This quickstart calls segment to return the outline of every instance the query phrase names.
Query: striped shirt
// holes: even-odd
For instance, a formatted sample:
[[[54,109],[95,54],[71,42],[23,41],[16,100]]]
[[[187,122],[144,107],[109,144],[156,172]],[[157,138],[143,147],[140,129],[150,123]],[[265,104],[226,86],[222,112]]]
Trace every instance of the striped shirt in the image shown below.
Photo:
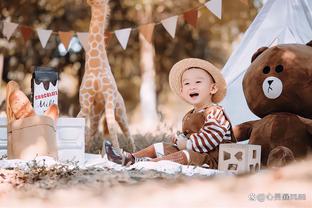
[[[230,130],[231,126],[229,122],[224,114],[222,107],[218,106],[213,106],[211,110],[206,117],[203,125],[198,132],[190,134],[189,138],[190,138],[187,142],[187,149],[202,153],[208,152],[215,149],[221,143],[227,142],[231,142],[231,132]]]

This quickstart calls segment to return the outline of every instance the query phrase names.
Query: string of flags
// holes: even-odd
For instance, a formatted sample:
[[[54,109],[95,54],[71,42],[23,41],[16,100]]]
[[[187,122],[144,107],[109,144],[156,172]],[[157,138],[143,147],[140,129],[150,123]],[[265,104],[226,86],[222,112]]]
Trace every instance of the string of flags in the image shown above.
[[[138,30],[139,32],[147,41],[151,43],[152,39],[153,32],[156,25],[162,25],[169,34],[171,38],[175,38],[176,29],[179,16],[183,16],[185,22],[196,28],[198,17],[198,13],[199,9],[205,7],[211,12],[218,18],[221,19],[222,17],[222,0],[211,0],[196,8],[193,8],[185,12],[181,15],[177,15],[166,18],[157,23],[151,23],[140,25],[136,28],[125,28],[113,31],[114,32],[105,32],[106,41],[108,41],[114,33],[116,37],[122,48],[125,50],[127,46],[131,32],[134,30]],[[75,32],[71,31],[67,32],[63,31],[54,32],[51,30],[42,29],[40,28],[34,29],[28,26],[20,25],[16,23],[6,21],[2,21],[3,23],[3,28],[2,33],[9,41],[15,31],[16,31],[18,27],[26,43],[36,31],[39,38],[41,44],[43,48],[45,48],[51,35],[53,34],[57,34],[60,40],[64,45],[66,49],[68,48],[71,38],[76,34],[81,44],[85,50],[88,50],[88,32]],[[248,5],[248,0],[239,0],[244,4]]]

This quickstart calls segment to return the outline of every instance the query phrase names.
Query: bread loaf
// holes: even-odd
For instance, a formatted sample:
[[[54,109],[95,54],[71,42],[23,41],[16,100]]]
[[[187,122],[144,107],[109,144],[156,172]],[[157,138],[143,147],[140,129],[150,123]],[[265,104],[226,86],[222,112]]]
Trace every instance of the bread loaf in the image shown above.
[[[7,84],[6,91],[6,101],[7,103],[6,110],[8,121],[9,122],[11,122],[17,119],[19,119],[36,115],[36,114],[31,104],[31,103],[25,94],[20,90],[19,91],[19,86],[15,81],[11,81]],[[56,122],[59,116],[59,112],[58,105],[54,104],[48,108],[44,115],[49,117],[53,119]]]
[[[14,92],[16,90],[20,89],[19,88],[18,84],[14,81],[10,81],[10,83],[9,81],[6,87],[6,110],[7,118],[9,123],[14,120],[16,119],[9,103],[9,98],[13,91]]]
[[[14,90],[9,97],[9,105],[10,105],[14,115],[16,119],[24,118],[27,117],[35,115],[35,112],[31,104],[31,103],[25,94],[20,90]]]

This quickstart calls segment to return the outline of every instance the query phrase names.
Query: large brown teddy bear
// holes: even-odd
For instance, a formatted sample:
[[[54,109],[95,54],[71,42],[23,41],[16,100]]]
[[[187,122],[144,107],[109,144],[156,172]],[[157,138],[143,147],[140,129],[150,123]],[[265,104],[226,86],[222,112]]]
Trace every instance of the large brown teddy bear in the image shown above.
[[[251,111],[262,119],[259,120],[246,122],[234,127],[234,134],[239,142],[249,139],[249,143],[261,145],[262,151],[261,161],[263,165],[274,166],[281,166],[286,164],[296,158],[301,158],[307,155],[312,147],[312,46],[312,40],[305,45],[299,44],[282,44],[270,48],[266,47],[260,48],[253,56],[249,67],[243,79],[243,88],[247,103]]]

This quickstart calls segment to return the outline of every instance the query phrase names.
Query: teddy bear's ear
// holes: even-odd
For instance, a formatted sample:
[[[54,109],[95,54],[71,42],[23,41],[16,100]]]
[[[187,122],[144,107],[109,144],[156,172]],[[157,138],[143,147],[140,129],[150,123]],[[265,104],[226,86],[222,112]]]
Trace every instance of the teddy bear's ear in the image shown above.
[[[312,40],[307,43],[305,44],[308,46],[312,47]]]
[[[267,49],[269,48],[267,47],[262,47],[258,49],[253,55],[251,59],[251,63],[262,53]]]

